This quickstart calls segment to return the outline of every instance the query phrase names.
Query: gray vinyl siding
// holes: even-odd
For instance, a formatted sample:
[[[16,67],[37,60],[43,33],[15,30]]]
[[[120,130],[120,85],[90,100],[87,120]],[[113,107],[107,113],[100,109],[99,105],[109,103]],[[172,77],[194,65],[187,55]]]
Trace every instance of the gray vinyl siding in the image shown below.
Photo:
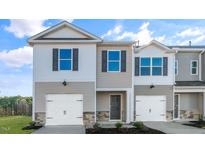
[[[118,45],[120,46],[104,45],[98,45],[97,50],[97,88],[131,88],[132,86],[132,46],[126,46]],[[126,72],[102,72],[102,51],[105,50],[126,50]]]
[[[110,95],[113,94],[122,94],[122,120],[125,121],[126,119],[126,92],[116,92],[112,91],[114,92],[97,92],[96,97],[96,110],[97,112],[102,111],[109,112],[110,110]]]
[[[187,52],[180,52],[176,54],[176,60],[178,60],[178,75],[176,75],[176,81],[195,81],[199,80],[199,75],[191,75],[190,69],[191,61],[192,60],[198,60],[198,66],[199,64],[199,53]]]
[[[141,95],[165,95],[166,97],[167,102],[166,107],[167,111],[169,111],[173,110],[173,86],[167,85],[155,85],[155,87],[151,89],[150,86],[151,85],[136,85],[138,86],[134,86],[134,97],[138,95],[138,96]],[[134,99],[135,101],[135,98]]]
[[[202,68],[202,73],[201,71],[202,75],[202,80],[205,81],[205,53],[203,53],[201,58]]]
[[[83,111],[86,112],[94,112],[95,110],[95,94],[96,96],[95,87],[95,83],[93,82],[69,82],[68,81],[67,86],[63,86],[61,82],[36,82],[35,85],[35,112],[44,112],[46,111],[46,107],[45,100],[47,94],[83,94]]]
[[[180,96],[180,110],[189,111],[194,112],[195,114],[199,113],[197,114],[202,114],[203,112],[203,108],[202,97],[203,99],[202,93],[182,93],[180,94],[179,92]]]

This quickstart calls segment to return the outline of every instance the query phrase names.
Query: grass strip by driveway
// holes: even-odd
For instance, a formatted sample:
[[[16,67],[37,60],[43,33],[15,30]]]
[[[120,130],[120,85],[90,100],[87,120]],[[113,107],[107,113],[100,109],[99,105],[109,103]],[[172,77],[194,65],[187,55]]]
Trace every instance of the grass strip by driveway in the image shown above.
[[[32,120],[32,118],[28,116],[2,116],[4,117],[0,117],[0,134],[29,134],[33,132],[35,130],[22,130],[22,128],[28,125],[29,125],[29,124]]]

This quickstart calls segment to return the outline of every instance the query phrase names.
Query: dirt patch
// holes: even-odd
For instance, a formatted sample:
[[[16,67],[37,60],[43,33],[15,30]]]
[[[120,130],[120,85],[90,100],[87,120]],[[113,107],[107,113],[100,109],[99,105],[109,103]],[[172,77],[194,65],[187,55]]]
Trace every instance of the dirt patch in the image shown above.
[[[205,121],[190,121],[190,123],[186,124],[182,124],[185,125],[199,128],[205,128]]]

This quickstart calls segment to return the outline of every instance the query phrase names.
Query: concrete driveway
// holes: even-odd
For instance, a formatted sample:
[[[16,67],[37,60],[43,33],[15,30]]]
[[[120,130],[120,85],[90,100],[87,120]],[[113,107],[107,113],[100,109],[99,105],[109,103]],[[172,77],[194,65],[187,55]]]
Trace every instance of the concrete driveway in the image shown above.
[[[178,122],[143,122],[146,126],[151,128],[159,130],[167,134],[205,134],[205,129],[198,128],[184,125],[182,123]]]
[[[46,126],[39,129],[33,132],[32,134],[85,134],[85,127],[81,125],[74,125],[70,126]]]

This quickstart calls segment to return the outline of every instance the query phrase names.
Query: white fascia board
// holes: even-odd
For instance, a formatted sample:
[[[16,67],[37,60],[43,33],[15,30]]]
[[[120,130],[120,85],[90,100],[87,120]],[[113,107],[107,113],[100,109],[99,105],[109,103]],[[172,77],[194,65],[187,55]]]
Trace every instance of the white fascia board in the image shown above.
[[[136,53],[145,48],[153,44],[154,44],[168,51],[167,52],[167,53],[171,53],[169,52],[174,53],[175,53],[175,50],[169,48],[165,45],[155,40],[153,40],[148,44],[140,47],[135,50]]]
[[[178,52],[182,51],[183,52],[200,52],[204,50],[205,50],[205,48],[196,48],[198,49],[194,48],[171,48],[173,49],[178,51]]]
[[[127,91],[133,88],[96,88],[96,91]]]
[[[174,90],[175,94],[177,92],[181,93],[185,93],[200,92],[205,92],[205,86],[199,87],[194,86],[190,87],[192,86],[186,86],[188,87],[184,86],[177,87],[175,85]]]
[[[29,42],[30,47],[31,46],[35,45],[33,44],[37,44],[52,43],[97,43],[100,41],[96,40],[35,40],[31,42]]]

